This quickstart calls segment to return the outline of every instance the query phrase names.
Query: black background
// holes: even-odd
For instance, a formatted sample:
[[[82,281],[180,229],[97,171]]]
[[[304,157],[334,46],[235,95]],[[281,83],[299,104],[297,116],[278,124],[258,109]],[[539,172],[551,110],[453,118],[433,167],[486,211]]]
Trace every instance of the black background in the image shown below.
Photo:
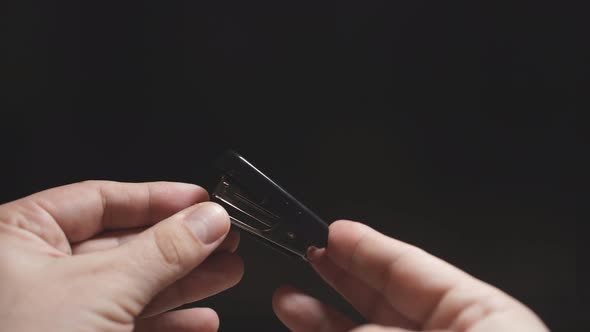
[[[0,146],[2,152],[0,200],[4,202],[47,188],[86,179],[130,181],[170,180],[209,185],[214,178],[212,162],[227,147],[237,150],[327,221],[343,218],[360,220],[389,235],[417,245],[512,294],[535,310],[553,330],[571,330],[581,322],[582,290],[577,283],[578,245],[576,169],[586,151],[578,145],[576,111],[580,108],[576,89],[587,71],[582,64],[575,24],[564,7],[547,3],[519,1],[318,1],[130,1],[54,1],[9,3],[3,39],[3,88]],[[222,331],[283,329],[269,306],[272,292],[279,284],[292,283],[353,315],[353,311],[320,281],[303,263],[282,257],[243,236],[240,252],[247,267],[242,284],[198,305],[210,305],[220,313]]]

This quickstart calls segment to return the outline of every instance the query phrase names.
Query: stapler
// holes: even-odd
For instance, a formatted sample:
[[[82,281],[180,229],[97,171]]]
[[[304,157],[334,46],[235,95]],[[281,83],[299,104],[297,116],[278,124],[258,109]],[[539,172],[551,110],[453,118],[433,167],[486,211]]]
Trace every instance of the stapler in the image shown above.
[[[264,242],[274,249],[283,253],[301,258],[307,262],[306,252],[311,245],[320,248],[327,246],[328,232],[328,225],[319,217],[244,158],[233,151],[228,151],[216,162],[216,167],[220,174],[210,199],[223,206],[229,214],[232,225]]]

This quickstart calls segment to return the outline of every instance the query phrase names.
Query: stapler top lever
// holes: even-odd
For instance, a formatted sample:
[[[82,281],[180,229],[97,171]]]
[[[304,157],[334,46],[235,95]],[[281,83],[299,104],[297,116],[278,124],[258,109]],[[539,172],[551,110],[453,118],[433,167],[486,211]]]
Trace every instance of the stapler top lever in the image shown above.
[[[307,248],[311,246],[320,247],[326,247],[328,235],[328,225],[312,212],[245,159],[233,151],[228,151],[217,163],[217,167],[221,173],[212,195],[212,200],[222,205],[227,211],[234,226],[261,239],[272,247],[284,253],[295,255],[307,260],[306,255]]]

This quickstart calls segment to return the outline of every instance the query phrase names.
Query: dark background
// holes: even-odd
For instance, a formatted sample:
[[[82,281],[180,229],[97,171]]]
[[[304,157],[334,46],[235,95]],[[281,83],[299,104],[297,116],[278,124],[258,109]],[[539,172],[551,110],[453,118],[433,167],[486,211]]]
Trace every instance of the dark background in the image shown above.
[[[578,275],[577,173],[584,151],[578,143],[576,111],[580,109],[577,91],[587,72],[578,43],[581,35],[565,5],[526,1],[313,1],[130,1],[9,1],[3,31],[3,96],[0,102],[1,202],[8,201],[46,188],[87,179],[130,181],[173,180],[208,185],[213,180],[212,161],[227,147],[237,150],[327,221],[343,218],[360,220],[389,235],[417,245],[504,290],[530,306],[554,330],[575,330],[587,308]],[[283,329],[271,310],[271,293],[279,284],[292,283],[347,312],[355,314],[302,263],[276,254],[243,236],[240,252],[247,267],[242,284],[200,304],[214,307],[221,316],[221,331]]]

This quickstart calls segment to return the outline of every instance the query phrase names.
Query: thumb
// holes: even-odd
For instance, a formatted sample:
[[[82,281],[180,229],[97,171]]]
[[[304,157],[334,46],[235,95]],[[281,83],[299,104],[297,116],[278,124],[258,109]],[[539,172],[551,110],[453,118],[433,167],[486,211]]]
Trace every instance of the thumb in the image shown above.
[[[221,244],[230,229],[230,223],[228,214],[220,205],[210,202],[204,202],[188,208],[158,223],[140,234],[134,239],[109,252],[111,264],[123,280],[123,289],[133,292],[140,304],[145,305],[159,292],[195,268]]]

